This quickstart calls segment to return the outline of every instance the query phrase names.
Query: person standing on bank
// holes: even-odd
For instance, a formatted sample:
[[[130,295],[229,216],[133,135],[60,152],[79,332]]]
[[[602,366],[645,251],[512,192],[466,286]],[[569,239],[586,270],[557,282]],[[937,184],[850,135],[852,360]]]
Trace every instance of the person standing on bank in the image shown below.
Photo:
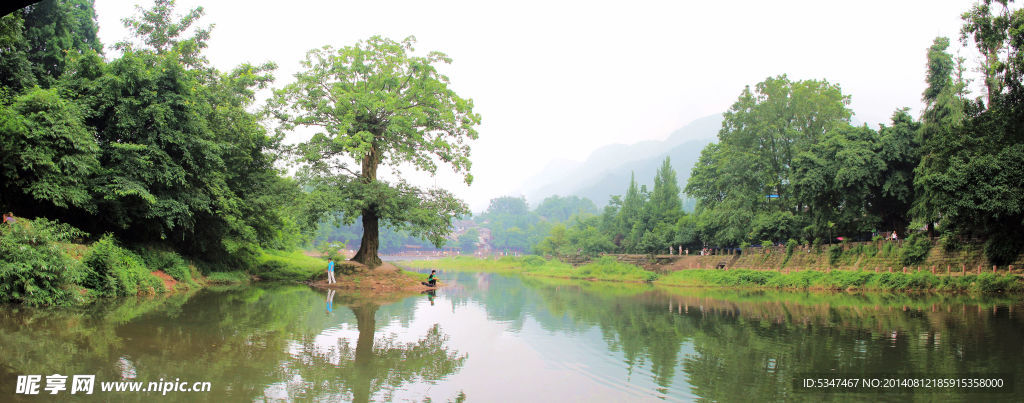
[[[328,278],[328,284],[336,283],[336,282],[334,274],[335,263],[333,259],[334,258],[330,259],[329,258],[329,262],[327,270]]]

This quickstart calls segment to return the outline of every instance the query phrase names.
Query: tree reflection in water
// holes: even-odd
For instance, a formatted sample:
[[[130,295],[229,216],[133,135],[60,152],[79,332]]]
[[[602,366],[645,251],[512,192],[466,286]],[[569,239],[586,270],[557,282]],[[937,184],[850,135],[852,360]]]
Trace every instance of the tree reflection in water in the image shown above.
[[[447,346],[448,337],[436,323],[418,342],[400,343],[393,334],[375,339],[376,315],[379,305],[372,302],[350,301],[347,305],[357,318],[358,336],[354,348],[348,339],[338,338],[337,344],[326,349],[316,343],[312,337],[302,340],[301,346],[287,365],[286,374],[301,377],[301,385],[289,387],[288,392],[290,398],[323,398],[367,402],[378,392],[383,392],[382,400],[391,400],[393,392],[404,384],[420,380],[433,383],[459,371],[468,357]]]

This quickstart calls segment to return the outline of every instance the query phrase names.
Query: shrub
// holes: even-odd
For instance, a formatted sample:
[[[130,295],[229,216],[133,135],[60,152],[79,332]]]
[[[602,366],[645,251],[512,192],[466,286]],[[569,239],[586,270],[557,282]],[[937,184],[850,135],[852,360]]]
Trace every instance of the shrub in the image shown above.
[[[882,247],[881,252],[882,257],[892,257],[895,249],[894,242],[885,242],[884,246]]]
[[[959,236],[950,232],[943,233],[940,238],[940,243],[942,246],[944,251],[949,252],[953,252],[962,249],[964,245]]]
[[[1013,263],[1016,259],[1024,245],[1024,238],[1017,236],[996,236],[989,239],[985,244],[985,254],[991,263],[997,265],[1005,265]]]
[[[906,241],[900,253],[901,263],[904,265],[913,265],[923,262],[927,256],[932,246],[931,241],[924,234],[918,233],[913,233]]]
[[[268,280],[279,280],[306,281],[325,276],[328,262],[323,259],[306,255],[301,251],[292,251],[288,252],[271,250],[265,250],[253,267],[252,273]],[[347,269],[344,261],[336,261],[336,272],[345,272]]]
[[[206,278],[207,282],[214,284],[237,284],[249,282],[250,278],[245,272],[239,271],[235,271],[231,272],[211,272]]]
[[[657,274],[643,269],[634,265],[620,262],[614,258],[609,256],[603,256],[585,265],[579,267],[575,273],[569,277],[576,278],[590,278],[606,280],[647,281],[652,281],[657,278]]]
[[[529,255],[522,259],[522,265],[525,267],[537,267],[545,265],[547,262],[547,260],[539,256],[533,255]]]
[[[147,293],[164,292],[165,288],[162,280],[151,274],[140,257],[133,252],[118,246],[111,235],[107,234],[94,244],[84,258],[83,262],[87,268],[87,272],[83,285],[94,290],[103,296],[126,296]]]
[[[789,239],[786,244],[786,255],[787,259],[792,255],[795,250],[799,245],[798,241],[794,239]]]
[[[317,249],[325,259],[333,259],[337,262],[345,260],[344,256],[339,251],[346,248],[346,242],[322,242],[317,245]]]
[[[167,251],[150,249],[144,249],[137,252],[147,267],[149,271],[161,270],[176,280],[191,285],[195,284],[192,277],[190,269],[185,259],[176,253],[171,251]]]
[[[843,249],[841,245],[832,245],[829,249],[829,253],[828,257],[829,265],[835,265],[839,260],[843,253]]]
[[[0,302],[19,302],[34,306],[47,305],[67,305],[74,301],[74,285],[85,277],[85,269],[81,264],[62,253],[58,243],[88,235],[70,226],[43,219],[37,219],[32,221],[22,220],[12,225],[0,224]]]

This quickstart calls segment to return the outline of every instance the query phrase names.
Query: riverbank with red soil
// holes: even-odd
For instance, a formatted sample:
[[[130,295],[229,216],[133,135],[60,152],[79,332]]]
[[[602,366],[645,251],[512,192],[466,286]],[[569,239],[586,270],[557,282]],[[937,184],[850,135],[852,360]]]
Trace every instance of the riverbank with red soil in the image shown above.
[[[351,270],[351,274],[344,274],[340,269],[335,276],[336,283],[328,284],[325,277],[307,283],[315,288],[328,289],[359,290],[383,293],[400,292],[419,293],[440,288],[444,286],[440,282],[438,287],[430,287],[422,284],[426,279],[426,275],[418,273],[405,271],[391,264],[386,262],[379,266],[371,269],[364,265],[355,262],[347,261],[342,264],[346,266],[345,270]]]

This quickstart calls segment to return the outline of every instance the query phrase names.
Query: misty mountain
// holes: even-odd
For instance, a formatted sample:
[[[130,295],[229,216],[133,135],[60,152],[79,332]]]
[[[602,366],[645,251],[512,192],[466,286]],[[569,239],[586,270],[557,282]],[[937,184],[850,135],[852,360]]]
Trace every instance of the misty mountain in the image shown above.
[[[701,150],[708,144],[714,141],[721,126],[722,118],[720,114],[698,119],[671,133],[664,141],[644,141],[629,145],[621,144],[607,145],[596,150],[583,162],[559,160],[549,163],[541,173],[531,178],[523,192],[531,203],[535,204],[552,195],[575,195],[588,198],[599,206],[606,205],[610,196],[624,194],[629,182],[631,172],[636,174],[637,183],[651,187],[658,167],[666,156],[670,157],[673,168],[677,171],[681,188],[685,186],[693,166],[699,158]]]

